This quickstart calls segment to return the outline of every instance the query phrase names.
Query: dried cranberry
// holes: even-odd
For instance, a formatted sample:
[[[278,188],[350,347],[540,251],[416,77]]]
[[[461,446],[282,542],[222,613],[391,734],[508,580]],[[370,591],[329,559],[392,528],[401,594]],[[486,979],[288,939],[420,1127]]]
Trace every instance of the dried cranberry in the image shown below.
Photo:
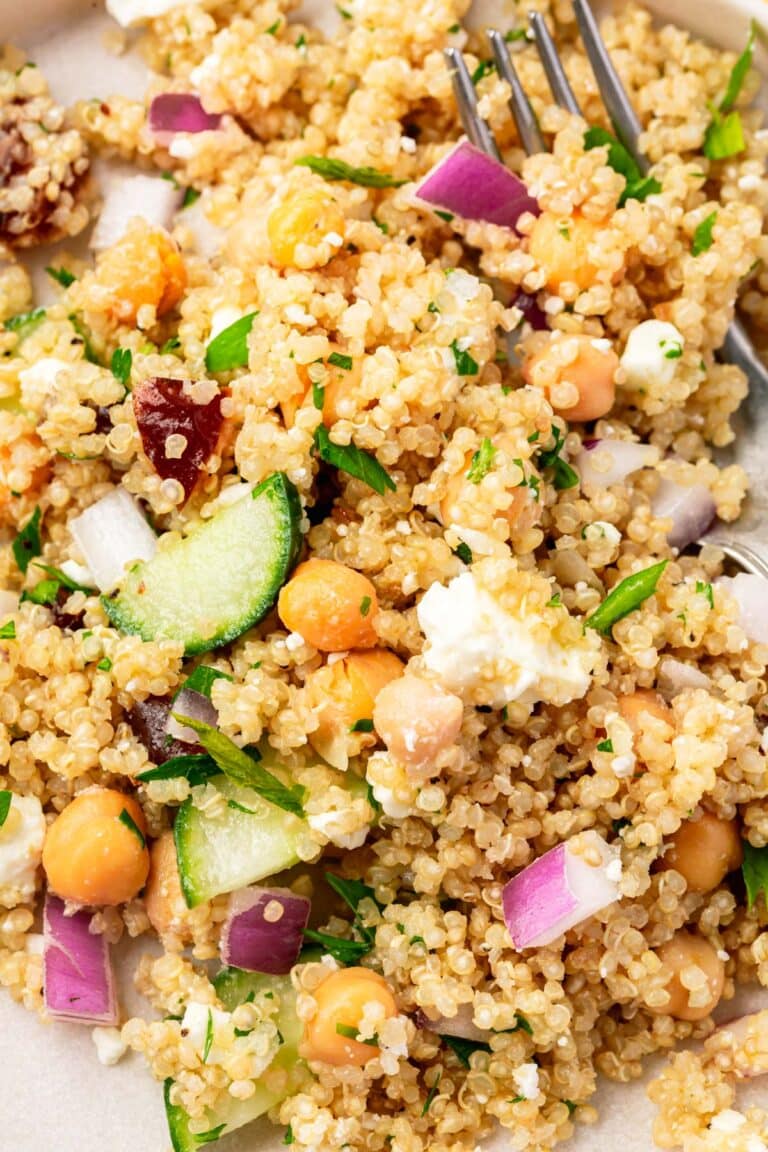
[[[133,391],[133,405],[144,451],[158,474],[164,479],[175,479],[184,489],[185,500],[189,499],[202,470],[216,449],[222,427],[221,394],[217,394],[206,404],[197,403],[183,391],[184,381],[167,378],[153,378],[143,382]],[[175,436],[183,437],[182,451],[176,456],[176,446],[168,441]]]
[[[202,753],[202,745],[167,739],[166,727],[172,704],[171,697],[149,697],[142,702],[137,702],[127,714],[127,719],[134,733],[145,747],[149,757],[157,766],[177,756]]]
[[[65,611],[64,607],[72,593],[69,589],[62,586],[57,591],[55,602],[50,606],[54,616],[54,622],[61,630],[77,631],[82,628],[84,614],[82,610],[78,613],[70,613]]]
[[[513,303],[516,307],[520,309],[524,317],[535,331],[545,331],[549,328],[546,317],[539,306],[536,297],[520,290],[517,295]]]

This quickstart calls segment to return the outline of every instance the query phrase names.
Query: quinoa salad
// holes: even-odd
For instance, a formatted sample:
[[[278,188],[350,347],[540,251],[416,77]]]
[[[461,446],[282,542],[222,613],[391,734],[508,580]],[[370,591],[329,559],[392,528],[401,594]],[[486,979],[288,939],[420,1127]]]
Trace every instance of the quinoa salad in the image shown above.
[[[764,580],[725,566],[723,551],[701,539],[712,523],[737,521],[749,488],[742,468],[721,463],[748,380],[717,356],[737,306],[759,349],[768,349],[768,186],[753,27],[739,56],[704,43],[629,3],[600,27],[642,123],[647,174],[613,132],[566,0],[519,0],[498,18],[548,149],[526,156],[483,33],[466,29],[464,0],[349,0],[330,37],[302,21],[290,0],[106,0],[114,21],[103,52],[143,54],[148,92],[59,106],[35,62],[6,45],[0,69],[0,984],[50,1028],[69,1020],[93,1030],[94,1056],[108,1065],[140,1052],[163,1098],[174,1152],[193,1152],[262,1117],[298,1152],[462,1152],[482,1145],[546,1151],[599,1118],[592,1101],[599,1079],[639,1079],[649,1054],[667,1054],[648,1090],[657,1110],[651,1143],[688,1152],[766,1152],[768,1109],[739,1107],[738,1084],[768,1070],[768,1009],[738,1018],[728,1006],[739,984],[768,984],[768,621]],[[500,162],[463,138],[444,49],[463,50]],[[555,105],[529,32],[528,10],[541,11],[553,32],[584,117]],[[116,991],[123,938],[141,938],[134,980],[145,1009],[130,1019]],[[51,282],[47,305],[33,293],[30,256]]]

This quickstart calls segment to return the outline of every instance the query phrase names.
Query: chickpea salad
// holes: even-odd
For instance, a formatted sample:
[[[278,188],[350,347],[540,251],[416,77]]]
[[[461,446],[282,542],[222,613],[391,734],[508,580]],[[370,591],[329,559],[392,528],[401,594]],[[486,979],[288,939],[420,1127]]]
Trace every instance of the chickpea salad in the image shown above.
[[[670,1055],[651,1087],[657,1145],[689,1152],[767,1152],[768,1110],[739,1108],[739,1083],[768,1070],[768,1009],[734,1020],[728,1005],[740,984],[768,984],[768,627],[762,578],[725,569],[722,551],[699,540],[713,522],[739,518],[748,477],[714,455],[735,438],[730,421],[748,391],[742,371],[717,359],[737,302],[759,348],[768,349],[767,133],[755,105],[757,26],[738,54],[719,50],[627,3],[601,28],[643,124],[646,176],[613,133],[581,46],[569,0],[511,4],[502,27],[548,149],[526,157],[483,35],[466,27],[464,1],[350,0],[330,36],[301,21],[289,0],[106,0],[114,21],[104,52],[139,52],[147,66],[146,98],[87,99],[61,108],[36,63],[8,45],[0,59],[0,941],[0,983],[49,1027],[87,1026],[102,1063],[140,1052],[163,1100],[174,1152],[194,1152],[263,1117],[296,1152],[462,1152],[493,1137],[515,1151],[548,1149],[599,1118],[592,1101],[600,1076],[628,1083],[655,1051]],[[463,139],[444,51],[461,47],[502,158],[492,159]],[[527,28],[529,7],[547,17],[584,117],[555,106]],[[146,1010],[128,1018],[117,991],[123,937],[142,947],[134,979]],[[50,279],[50,304],[33,294],[30,256]]]

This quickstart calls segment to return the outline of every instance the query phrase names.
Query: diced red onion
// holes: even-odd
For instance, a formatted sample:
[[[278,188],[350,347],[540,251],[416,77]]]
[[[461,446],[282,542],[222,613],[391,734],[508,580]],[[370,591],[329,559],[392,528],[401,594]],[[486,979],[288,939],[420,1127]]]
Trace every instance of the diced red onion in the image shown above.
[[[429,172],[416,189],[416,196],[422,201],[470,220],[478,220],[513,228],[523,213],[539,214],[539,203],[531,196],[522,180],[498,161],[487,155],[466,140],[462,140]]]
[[[200,721],[214,727],[218,726],[218,713],[209,697],[190,689],[182,688],[174,700],[173,708],[169,713],[166,729],[166,734],[173,739],[192,744],[198,744],[198,737],[194,730],[188,726],[182,724],[174,718],[174,712],[196,721]]]
[[[174,182],[158,177],[137,175],[114,179],[107,189],[99,217],[89,243],[93,249],[100,250],[110,247],[123,237],[131,220],[139,216],[152,226],[170,229],[174,215],[182,203],[183,191]]]
[[[716,516],[716,506],[710,490],[702,484],[684,486],[670,479],[662,477],[652,501],[653,515],[659,519],[672,519],[672,526],[667,537],[670,548],[683,549],[695,541],[708,530]]]
[[[165,146],[171,142],[177,133],[185,133],[194,134],[206,131],[215,131],[221,126],[221,113],[209,113],[205,110],[199,97],[192,93],[163,93],[153,98],[149,110],[148,121],[150,129],[160,145]]]
[[[681,691],[687,689],[709,688],[711,684],[710,678],[693,665],[678,660],[670,657],[664,657],[659,666],[659,688],[662,693],[672,697]]]
[[[517,295],[513,303],[523,314],[524,319],[528,322],[535,331],[544,331],[548,330],[548,325],[546,315],[539,306],[536,297],[520,290]]]
[[[724,588],[736,601],[739,607],[739,623],[750,640],[756,643],[768,644],[768,582],[763,577],[753,573],[739,572],[735,577],[720,577],[716,583]]]
[[[519,950],[547,945],[564,933],[619,899],[620,862],[616,849],[609,846],[596,832],[591,832],[587,842],[590,849],[595,848],[600,852],[601,866],[591,866],[583,857],[570,850],[568,842],[556,846],[520,872],[505,885],[502,896],[504,918],[515,948]]]
[[[451,1017],[441,1016],[431,1019],[420,1007],[413,1015],[414,1022],[421,1029],[426,1029],[441,1035],[451,1036],[470,1041],[485,1042],[492,1033],[487,1030],[480,1029],[474,1024],[472,1005],[462,1004],[458,1009],[455,1015]]]
[[[119,1020],[109,949],[105,937],[88,931],[92,913],[81,910],[72,916],[64,916],[64,901],[48,893],[45,900],[44,917],[44,998],[47,1011],[55,1018],[90,1025],[115,1025]]]
[[[223,964],[248,970],[278,975],[288,973],[298,959],[310,911],[310,901],[306,897],[298,896],[288,889],[251,886],[230,895],[228,911],[220,939],[220,953]]]
[[[156,538],[133,497],[123,487],[118,487],[91,505],[70,523],[70,530],[100,591],[109,592],[122,580],[127,565],[138,561],[151,559],[157,548]]]
[[[650,445],[615,439],[594,439],[585,441],[574,463],[581,479],[582,485],[588,484],[597,487],[607,487],[623,482],[627,476],[640,469],[655,465],[659,459],[659,450]]]

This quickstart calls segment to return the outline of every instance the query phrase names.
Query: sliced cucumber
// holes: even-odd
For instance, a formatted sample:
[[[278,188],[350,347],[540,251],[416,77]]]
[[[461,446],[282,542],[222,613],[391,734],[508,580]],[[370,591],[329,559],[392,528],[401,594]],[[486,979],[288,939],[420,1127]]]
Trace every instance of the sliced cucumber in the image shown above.
[[[298,863],[297,844],[307,829],[304,822],[282,809],[266,801],[254,790],[235,784],[222,774],[209,781],[227,799],[228,805],[220,815],[209,815],[196,808],[189,798],[182,804],[176,816],[174,831],[181,885],[188,905],[193,907],[219,894],[239,889]]]
[[[297,1054],[302,1027],[296,1013],[296,995],[289,976],[278,976],[248,972],[235,968],[225,968],[212,980],[219,998],[226,1009],[232,1011],[247,1000],[251,992],[256,995],[266,992],[280,1001],[275,1021],[284,1041],[271,1065],[270,1069],[284,1069],[288,1075],[279,1091],[267,1088],[263,1083],[257,1084],[255,1094],[245,1101],[230,1099],[221,1107],[207,1113],[204,1140],[189,1131],[189,1117],[183,1108],[170,1102],[171,1079],[165,1082],[164,1097],[170,1135],[175,1152],[192,1152],[260,1117],[289,1094],[298,1091],[309,1073]]]
[[[230,642],[260,620],[268,612],[298,555],[301,542],[300,526],[301,506],[296,489],[283,473],[275,472],[254,489],[251,495],[222,510],[193,534],[157,552],[151,560],[134,565],[116,591],[101,599],[114,626],[148,640],[164,638],[183,642],[187,655],[205,651]]]

